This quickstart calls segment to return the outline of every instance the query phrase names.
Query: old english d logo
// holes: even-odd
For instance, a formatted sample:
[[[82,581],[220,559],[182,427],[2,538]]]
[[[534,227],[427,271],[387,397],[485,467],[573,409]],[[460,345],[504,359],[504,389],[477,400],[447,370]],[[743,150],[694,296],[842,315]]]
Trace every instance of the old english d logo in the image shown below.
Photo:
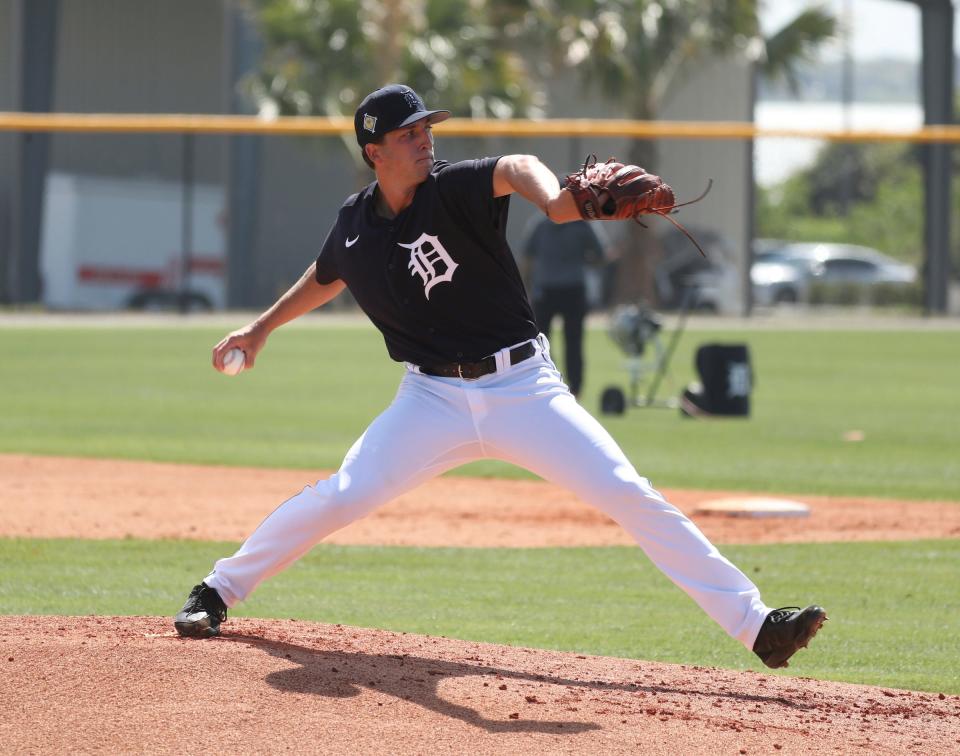
[[[411,275],[419,275],[423,281],[425,297],[429,299],[431,289],[438,283],[452,281],[452,276],[458,265],[450,256],[437,237],[423,233],[416,241],[411,244],[398,243],[400,247],[410,249],[410,259],[408,267],[411,271]]]

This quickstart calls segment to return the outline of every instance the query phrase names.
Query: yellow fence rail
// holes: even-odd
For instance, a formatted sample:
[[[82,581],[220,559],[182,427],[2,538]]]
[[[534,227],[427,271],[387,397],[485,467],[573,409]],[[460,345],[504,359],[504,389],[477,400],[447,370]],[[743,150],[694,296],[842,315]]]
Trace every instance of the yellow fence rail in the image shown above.
[[[648,121],[597,119],[510,120],[452,118],[436,126],[437,132],[447,136],[477,137],[486,136],[519,137],[616,137],[678,139],[734,139],[797,138],[844,142],[960,143],[960,126],[930,126],[909,130],[826,130],[762,128],[748,122]],[[17,112],[0,112],[0,131],[96,133],[181,133],[208,134],[317,135],[335,135],[353,132],[353,119],[345,117],[283,117],[268,119],[255,116],[231,115],[21,113]]]

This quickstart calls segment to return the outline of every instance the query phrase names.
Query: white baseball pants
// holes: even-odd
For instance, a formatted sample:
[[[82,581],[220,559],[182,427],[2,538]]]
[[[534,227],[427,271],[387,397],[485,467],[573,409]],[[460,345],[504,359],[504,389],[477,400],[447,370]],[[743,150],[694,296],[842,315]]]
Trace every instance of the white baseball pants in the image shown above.
[[[570,394],[551,358],[545,337],[539,337],[535,356],[510,367],[506,348],[497,354],[498,372],[475,380],[426,376],[410,364],[393,402],[352,446],[337,473],[290,498],[269,515],[233,556],[219,560],[205,582],[216,589],[228,607],[242,601],[265,579],[283,570],[325,537],[429,479],[462,464],[482,458],[497,458],[523,467],[549,481],[566,488],[611,517],[629,533],[655,565],[689,596],[732,637],[751,648],[769,609],[761,600],[757,587],[707,540],[697,527],[638,474],[609,433]]]

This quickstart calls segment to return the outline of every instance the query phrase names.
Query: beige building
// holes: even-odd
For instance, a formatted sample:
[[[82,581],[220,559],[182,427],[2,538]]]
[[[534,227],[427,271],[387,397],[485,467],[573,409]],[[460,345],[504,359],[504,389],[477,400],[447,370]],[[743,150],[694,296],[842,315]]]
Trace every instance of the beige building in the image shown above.
[[[50,135],[46,155],[46,197],[41,213],[40,298],[52,306],[69,307],[71,287],[84,290],[75,307],[119,307],[150,286],[195,287],[215,306],[262,307],[295,281],[317,252],[344,196],[359,187],[344,184],[358,175],[354,161],[338,138],[250,137],[57,133]],[[256,51],[241,15],[229,0],[147,2],[143,0],[87,0],[59,3],[49,100],[51,111],[135,113],[239,113],[244,107],[235,82]],[[745,250],[750,238],[750,145],[742,141],[660,140],[658,169],[684,199],[700,192],[709,176],[721,181],[701,204],[683,210],[677,219],[711,241],[710,254],[724,257],[733,273],[720,300],[727,311],[739,311]],[[752,120],[751,69],[743,61],[720,61],[707,66],[676,92],[661,116],[668,120]],[[25,158],[25,135],[0,131],[0,302],[21,301],[23,224],[24,198],[20,177]],[[534,152],[560,173],[574,170],[586,154],[627,155],[626,140],[553,138],[468,140],[443,137],[442,126],[437,128],[439,157],[452,160],[481,153]],[[22,109],[24,0],[0,0],[0,110]],[[609,105],[588,99],[573,79],[552,86],[551,117],[621,117]],[[519,198],[513,202],[509,237],[516,251],[533,209]],[[668,222],[653,218],[649,234],[669,232]],[[624,235],[624,224],[607,224],[614,241]]]

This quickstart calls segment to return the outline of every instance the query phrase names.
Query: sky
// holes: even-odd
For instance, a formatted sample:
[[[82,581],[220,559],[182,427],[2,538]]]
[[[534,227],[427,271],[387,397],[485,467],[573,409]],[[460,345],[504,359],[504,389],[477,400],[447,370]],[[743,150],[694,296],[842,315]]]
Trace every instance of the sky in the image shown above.
[[[810,6],[824,5],[842,20],[848,10],[852,17],[852,45],[853,57],[859,61],[885,57],[892,57],[916,61],[920,59],[921,32],[920,27],[920,10],[916,4],[902,0],[823,0],[816,2],[809,0],[765,0],[761,7],[761,23],[766,34],[788,21],[803,9]],[[955,12],[955,46],[960,40],[960,13]],[[833,52],[836,57],[840,56],[842,48],[837,44]]]

